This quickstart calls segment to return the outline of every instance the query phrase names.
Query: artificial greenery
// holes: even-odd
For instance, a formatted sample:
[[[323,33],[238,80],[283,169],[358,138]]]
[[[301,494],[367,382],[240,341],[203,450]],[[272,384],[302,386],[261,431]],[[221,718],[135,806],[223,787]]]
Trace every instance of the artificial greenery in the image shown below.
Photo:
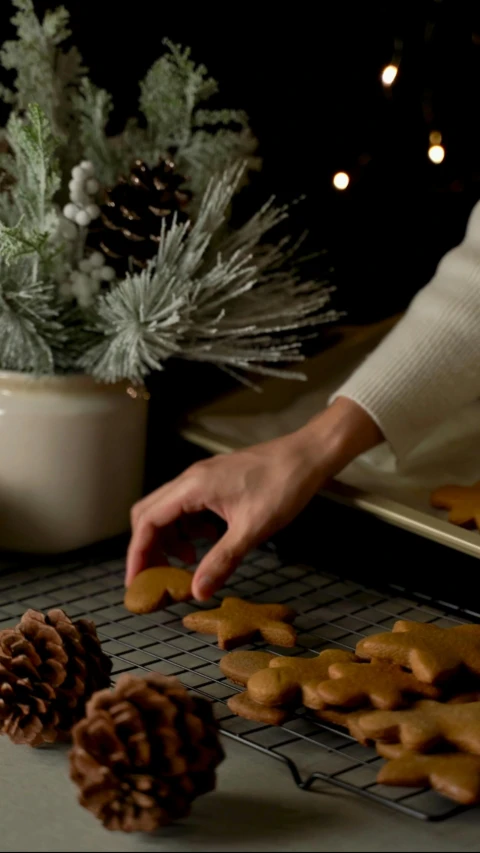
[[[330,296],[324,283],[303,280],[286,238],[272,243],[266,237],[288,214],[270,201],[241,228],[231,229],[228,221],[231,199],[256,162],[255,141],[244,114],[234,110],[210,110],[205,104],[218,88],[203,66],[196,66],[187,50],[169,43],[140,86],[140,119],[131,119],[117,136],[107,134],[113,99],[90,80],[77,49],[69,46],[68,12],[61,7],[38,20],[31,0],[13,0],[17,38],[3,45],[0,61],[13,72],[12,88],[0,90],[0,95],[11,107],[0,156],[0,368],[41,373],[83,370],[106,382],[128,379],[140,383],[151,370],[161,370],[171,356],[214,363],[244,380],[249,371],[278,374],[279,363],[301,361],[299,330],[333,317],[322,309]],[[70,222],[68,198],[77,202],[79,169],[93,193],[113,183],[139,157],[152,166],[160,156],[173,156],[178,167],[189,175],[193,201],[188,222],[162,226],[157,257],[143,270],[113,281],[85,277],[92,255],[87,246],[87,215]],[[90,294],[85,291],[86,280],[95,285]],[[88,209],[97,215],[98,206],[93,202]],[[289,370],[281,375],[299,376]]]

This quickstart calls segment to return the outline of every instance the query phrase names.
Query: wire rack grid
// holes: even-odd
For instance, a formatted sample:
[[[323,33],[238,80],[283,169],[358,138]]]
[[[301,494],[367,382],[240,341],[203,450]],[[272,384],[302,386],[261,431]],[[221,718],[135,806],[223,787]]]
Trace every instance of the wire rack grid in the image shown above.
[[[464,621],[480,621],[480,614],[462,611],[423,596],[408,596],[398,587],[382,592],[316,569],[309,565],[285,564],[271,543],[263,549],[252,552],[229,580],[225,588],[210,601],[202,605],[186,603],[174,604],[159,612],[140,616],[131,615],[123,607],[124,559],[78,561],[61,565],[32,565],[0,576],[0,628],[14,624],[28,607],[43,610],[61,606],[72,618],[87,617],[95,622],[104,650],[113,658],[113,680],[122,672],[139,673],[154,671],[174,675],[188,688],[210,699],[223,734],[287,764],[296,784],[307,790],[317,781],[327,782],[419,819],[439,821],[456,814],[461,808],[429,790],[379,786],[375,779],[383,761],[374,750],[360,745],[343,730],[321,723],[305,710],[299,709],[293,718],[280,727],[266,726],[232,715],[226,704],[228,698],[240,690],[223,676],[218,665],[223,653],[212,638],[188,631],[182,624],[182,617],[198,607],[212,608],[226,595],[236,595],[253,601],[286,603],[296,610],[297,646],[289,650],[260,643],[243,647],[247,649],[260,648],[278,654],[313,655],[326,648],[353,649],[361,637],[391,628],[398,617],[449,627]],[[199,558],[206,545],[199,543]]]

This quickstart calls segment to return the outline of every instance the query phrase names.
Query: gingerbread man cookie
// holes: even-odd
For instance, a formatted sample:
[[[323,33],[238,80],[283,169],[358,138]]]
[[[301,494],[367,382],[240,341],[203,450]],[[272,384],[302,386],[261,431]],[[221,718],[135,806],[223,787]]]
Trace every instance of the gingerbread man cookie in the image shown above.
[[[269,667],[270,661],[274,659],[275,655],[266,652],[258,651],[234,651],[224,656],[220,661],[219,665],[222,672],[225,675],[234,683],[246,686],[249,678],[257,672],[261,670]]]
[[[431,624],[396,621],[392,633],[383,633],[366,637],[357,644],[356,653],[360,658],[385,660],[410,669],[419,681],[433,684],[443,682],[464,670],[480,678],[480,625],[459,625],[452,628],[441,628]]]
[[[124,599],[124,605],[131,613],[142,614],[148,613],[164,608],[168,603],[188,601],[192,596],[191,587],[193,575],[189,571],[171,566],[157,567],[144,570],[136,576],[126,591]]]
[[[348,730],[350,735],[362,745],[367,746],[369,741],[360,728],[358,724],[359,720],[366,714],[365,709],[361,710],[345,711],[335,708],[327,708],[315,711],[315,714],[322,722],[334,725]]]
[[[323,701],[318,698],[316,690],[317,684],[327,676],[330,665],[335,662],[342,662],[351,661],[355,659],[353,654],[347,651],[331,649],[322,651],[316,658],[290,657],[276,656],[270,662],[268,669],[264,669],[253,675],[248,681],[248,694],[252,700],[268,706],[276,706],[303,701],[306,707],[316,709],[323,707]]]
[[[480,757],[458,752],[442,754],[424,755],[408,751],[400,744],[384,744],[378,743],[377,748],[378,754],[390,760],[379,772],[377,779],[378,784],[420,787],[429,786],[439,793],[460,804],[471,805],[480,803]]]
[[[444,704],[428,700],[417,702],[411,709],[394,711],[374,711],[360,717],[358,721],[359,729],[367,740],[384,740],[388,742],[400,743],[410,751],[427,752],[438,746],[450,745],[462,751],[480,756],[480,702],[464,704]]]
[[[245,686],[252,675],[259,671],[268,667],[270,662],[275,656],[269,653],[258,651],[235,651],[222,657],[219,665],[222,673],[235,683]],[[228,698],[227,704],[231,711],[238,716],[269,725],[279,726],[291,716],[291,709],[278,707],[274,708],[265,706],[253,701],[246,691]]]
[[[293,647],[296,641],[296,633],[293,627],[287,623],[292,622],[296,615],[295,611],[283,604],[257,604],[233,597],[226,597],[222,602],[221,607],[208,611],[203,610],[191,613],[184,617],[183,622],[184,626],[192,630],[200,633],[217,635],[219,648],[228,650],[252,641],[258,634],[267,643],[280,646]]]
[[[279,726],[288,720],[292,715],[292,710],[287,708],[265,706],[255,702],[251,699],[247,691],[236,694],[227,700],[227,704],[230,710],[238,716],[268,725]]]
[[[439,488],[432,492],[430,498],[431,505],[436,508],[449,510],[448,519],[451,523],[461,526],[475,526],[480,529],[480,481],[471,486],[447,485]]]
[[[396,709],[406,704],[408,699],[422,697],[433,699],[440,699],[440,691],[432,685],[421,682],[410,673],[406,672],[399,667],[382,661],[374,661],[370,663],[337,662],[331,665],[328,670],[329,679],[318,684],[314,691],[321,703],[348,708],[356,708],[366,705],[381,709]]]

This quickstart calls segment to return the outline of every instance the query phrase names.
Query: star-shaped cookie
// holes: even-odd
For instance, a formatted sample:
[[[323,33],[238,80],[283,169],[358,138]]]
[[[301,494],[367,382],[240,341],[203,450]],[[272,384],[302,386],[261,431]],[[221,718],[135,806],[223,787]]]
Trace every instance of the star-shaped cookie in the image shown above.
[[[276,656],[270,661],[268,669],[260,670],[250,677],[247,684],[248,694],[252,700],[266,706],[279,706],[302,701],[305,706],[312,709],[318,709],[323,707],[325,703],[318,698],[316,689],[319,682],[323,681],[328,674],[329,668],[334,662],[347,662],[355,659],[353,653],[337,649],[323,650],[315,658],[291,657]]]
[[[289,647],[294,647],[296,640],[296,633],[293,627],[287,623],[292,622],[295,617],[295,611],[283,604],[257,604],[233,597],[228,597],[222,600],[221,607],[208,611],[196,611],[184,617],[183,624],[187,628],[200,633],[217,635],[219,648],[228,650],[249,642],[259,635],[268,644]]]
[[[410,669],[419,681],[433,684],[446,681],[463,669],[480,678],[480,625],[460,625],[446,629],[430,624],[399,621],[394,624],[393,633],[383,633],[366,637],[357,644],[356,653],[360,658],[385,660]]]
[[[329,679],[318,684],[314,691],[319,701],[331,706],[337,706],[345,708],[356,708],[366,705],[381,709],[395,709],[403,706],[411,696],[440,699],[440,690],[431,685],[421,682],[410,673],[404,671],[401,667],[381,661],[375,661],[368,663],[335,662],[328,669]]]
[[[449,509],[448,519],[451,523],[462,526],[475,524],[480,530],[480,481],[471,486],[446,485],[435,490],[431,493],[430,500],[432,506],[436,508],[445,509]]]
[[[437,746],[450,745],[461,751],[480,756],[480,702],[457,705],[444,704],[428,700],[418,702],[412,709],[393,711],[374,711],[361,716],[357,723],[360,730],[368,740],[384,740],[388,742],[400,743],[409,750],[419,752],[428,752]]]

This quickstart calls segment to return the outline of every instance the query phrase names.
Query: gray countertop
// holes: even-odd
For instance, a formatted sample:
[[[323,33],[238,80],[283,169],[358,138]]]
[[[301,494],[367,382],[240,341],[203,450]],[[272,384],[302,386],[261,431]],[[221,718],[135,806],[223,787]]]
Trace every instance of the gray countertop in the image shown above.
[[[190,818],[152,837],[108,832],[87,812],[77,804],[75,788],[67,777],[67,749],[63,746],[35,750],[12,745],[5,737],[0,740],[0,762],[2,782],[0,851],[150,851],[378,851],[479,851],[480,810],[471,810],[442,823],[425,823],[399,814],[328,785],[317,786],[317,790],[307,793],[296,788],[287,769],[269,757],[225,738],[227,759],[220,768],[218,790],[196,802]]]

